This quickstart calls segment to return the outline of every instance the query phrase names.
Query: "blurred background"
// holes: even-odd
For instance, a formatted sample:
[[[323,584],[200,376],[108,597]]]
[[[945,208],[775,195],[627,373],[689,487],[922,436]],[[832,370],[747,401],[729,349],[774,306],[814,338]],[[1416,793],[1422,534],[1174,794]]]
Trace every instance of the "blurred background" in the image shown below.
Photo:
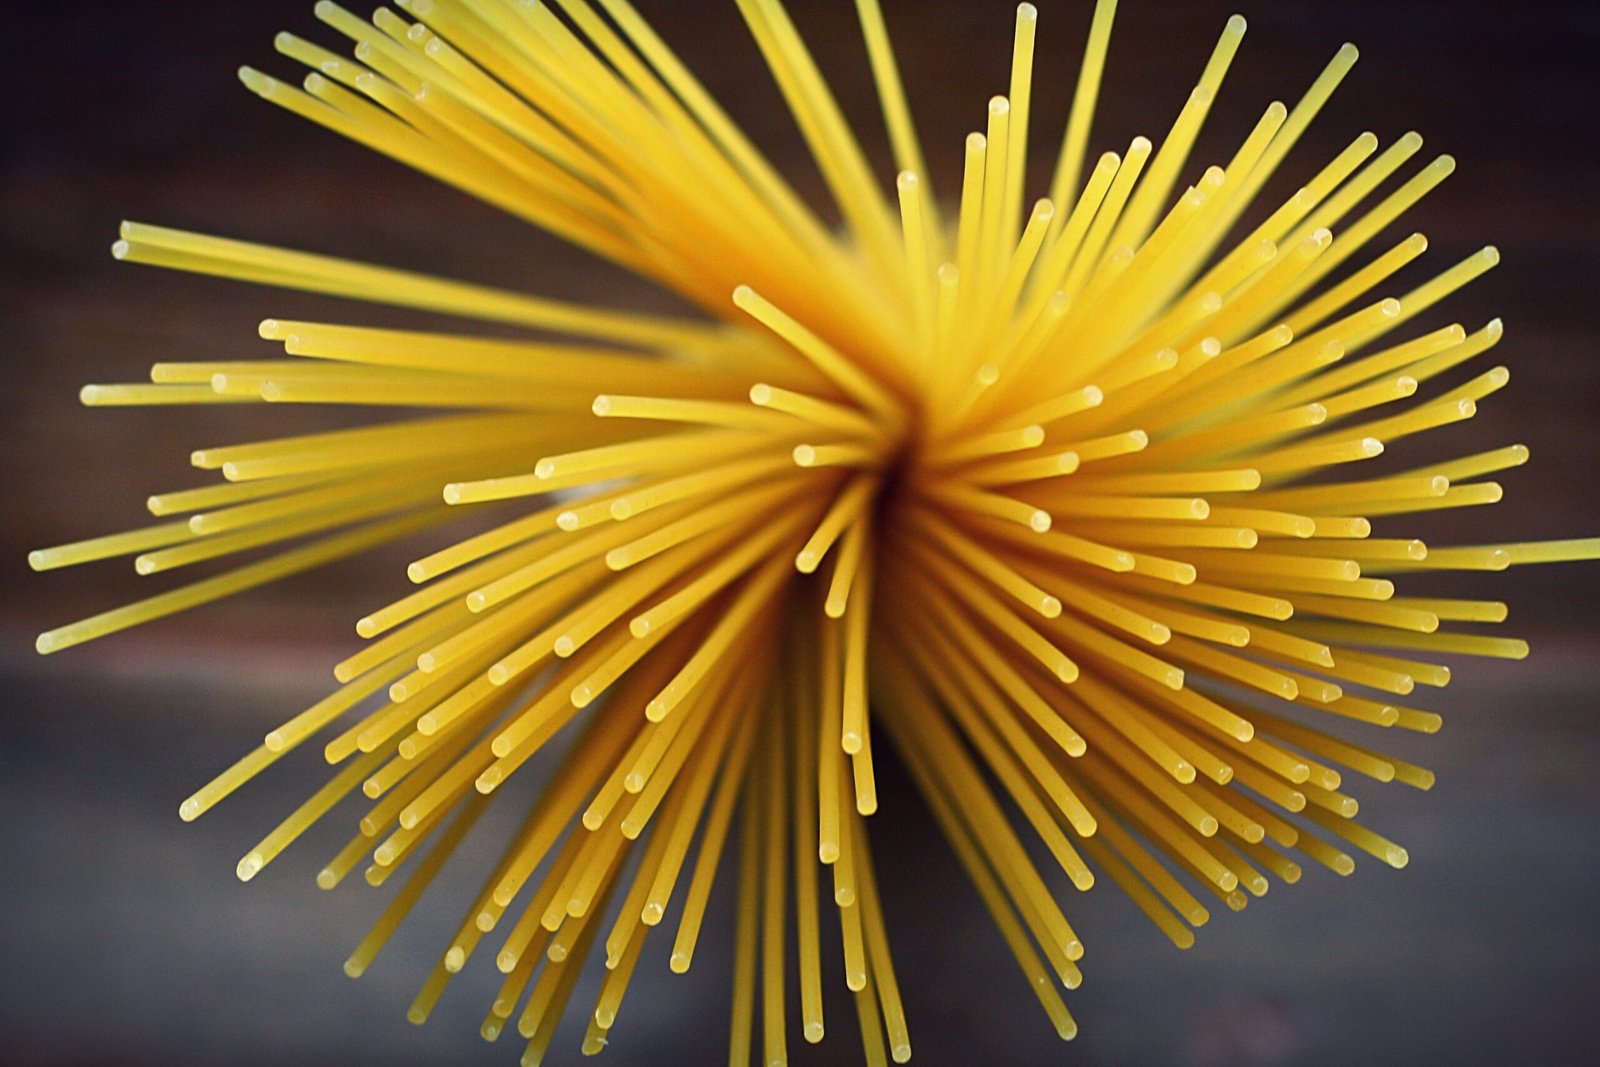
[[[675,310],[674,301],[507,218],[256,100],[234,78],[240,62],[291,74],[270,43],[280,28],[338,47],[304,1],[79,3],[9,13],[0,40],[0,310],[5,354],[0,559],[0,1063],[512,1063],[520,1047],[486,1048],[475,1033],[499,976],[481,958],[453,983],[427,1027],[409,1027],[403,1013],[472,890],[457,863],[360,983],[339,966],[381,907],[381,892],[351,885],[322,894],[310,879],[343,836],[316,832],[246,887],[233,877],[235,859],[317,784],[315,753],[298,754],[192,826],[177,821],[177,802],[327,688],[329,665],[356,646],[351,621],[402,588],[407,545],[47,659],[31,651],[35,632],[148,593],[123,561],[40,576],[26,571],[26,550],[139,524],[148,492],[197,484],[185,461],[193,447],[341,423],[339,411],[81,410],[75,397],[82,382],[140,380],[151,361],[266,356],[254,325],[267,315],[430,327],[441,320],[115,263],[107,251],[122,217],[214,232],[618,306]],[[1440,735],[1385,739],[1440,776],[1427,796],[1397,787],[1358,790],[1365,820],[1411,849],[1402,873],[1366,859],[1347,880],[1318,869],[1235,915],[1221,914],[1180,954],[1110,889],[1071,900],[1069,915],[1087,942],[1086,984],[1067,998],[1083,1030],[1072,1046],[1058,1044],[963,877],[888,755],[875,838],[918,1062],[1110,1065],[1600,1063],[1600,795],[1594,770],[1600,751],[1600,564],[1525,569],[1458,587],[1511,602],[1511,631],[1534,643],[1526,662],[1456,662]],[[1358,42],[1364,57],[1267,191],[1274,205],[1364,128],[1388,141],[1413,127],[1460,169],[1375,248],[1420,228],[1432,246],[1406,287],[1493,242],[1503,263],[1417,327],[1505,318],[1512,384],[1438,444],[1456,454],[1522,440],[1534,460],[1505,476],[1507,503],[1412,527],[1468,542],[1600,534],[1600,207],[1600,4],[1124,0],[1090,147],[1097,152],[1167,130],[1229,13],[1241,9],[1252,25],[1189,170],[1224,161],[1270,98],[1293,102],[1343,40]],[[953,189],[960,140],[1006,83],[1012,5],[988,0],[885,0],[884,6],[939,189]],[[727,1015],[730,893],[720,885],[703,955],[688,977],[668,974],[663,944],[646,953],[605,1057],[629,1065],[720,1060]],[[815,204],[820,186],[733,4],[638,0],[641,9]],[[853,15],[846,0],[794,0],[795,16],[886,182],[892,172]],[[1042,0],[1034,104],[1034,196],[1046,187],[1088,22],[1089,0]],[[853,1063],[859,1056],[849,1007],[834,1001],[824,1045],[793,1049],[800,1063]],[[513,798],[464,847],[485,866],[515,813]],[[573,1012],[551,1058],[572,1063],[582,1034]]]

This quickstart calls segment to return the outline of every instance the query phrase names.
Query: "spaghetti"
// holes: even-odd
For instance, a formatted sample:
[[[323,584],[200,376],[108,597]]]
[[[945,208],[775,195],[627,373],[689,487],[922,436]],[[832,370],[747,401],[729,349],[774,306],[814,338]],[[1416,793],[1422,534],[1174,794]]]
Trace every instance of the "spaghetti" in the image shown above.
[[[120,259],[527,329],[523,340],[266,319],[259,334],[283,352],[260,362],[156,364],[149,382],[84,386],[85,405],[303,403],[379,408],[366,427],[201,448],[191,459],[219,480],[150,496],[155,525],[33,552],[36,570],[128,555],[146,575],[262,550],[264,557],[40,635],[39,652],[57,651],[429,529],[486,500],[526,500],[525,516],[423,555],[408,569],[417,591],[362,614],[356,631],[370,643],[336,667],[339,689],[267,734],[262,745],[181,803],[194,820],[294,748],[320,735],[334,777],[238,862],[249,881],[315,822],[358,807],[353,838],[316,875],[330,889],[363,865],[368,883],[404,882],[345,967],[361,975],[504,783],[557,735],[577,735],[494,866],[407,1015],[419,1023],[490,933],[504,982],[481,1028],[491,1042],[514,1029],[540,1063],[590,954],[607,968],[582,1047],[597,1052],[617,1025],[646,939],[667,926],[673,972],[690,968],[718,870],[737,868],[732,1062],[785,1062],[793,1007],[805,1042],[823,1039],[824,943],[834,936],[869,1062],[906,1061],[912,1050],[868,828],[879,801],[873,749],[891,743],[905,762],[1056,1032],[1077,1033],[1060,991],[1078,986],[1085,948],[1056,889],[1109,877],[1181,949],[1217,901],[1235,911],[1311,862],[1348,874],[1358,852],[1404,867],[1406,850],[1359,823],[1345,773],[1427,789],[1434,776],[1346,734],[1439,728],[1440,716],[1389,700],[1449,680],[1441,655],[1526,656],[1525,642],[1462,628],[1501,622],[1504,604],[1401,593],[1416,571],[1488,569],[1600,557],[1600,539],[1441,547],[1407,535],[1403,515],[1499,501],[1494,475],[1528,460],[1520,444],[1407,470],[1407,438],[1472,418],[1509,374],[1460,368],[1496,345],[1500,323],[1408,336],[1406,322],[1498,262],[1490,247],[1406,290],[1391,280],[1427,248],[1420,234],[1373,254],[1374,242],[1455,168],[1448,155],[1403,174],[1422,140],[1359,137],[1244,236],[1229,235],[1357,58],[1346,44],[1294,107],[1272,103],[1234,154],[1183,185],[1191,149],[1246,29],[1234,16],[1166,137],[1086,157],[1115,1],[1098,0],[1048,198],[1026,203],[1037,11],[1017,8],[1009,90],[987,102],[948,207],[935,196],[878,0],[856,3],[899,177],[880,182],[780,0],[737,0],[845,223],[830,231],[626,0],[402,0],[365,21],[324,0],[315,14],[354,47],[350,58],[284,33],[277,50],[311,69],[298,84],[245,68],[240,79],[261,98],[416,168],[684,296],[704,314],[674,318],[603,309],[235,240],[127,222],[112,252]],[[1052,859],[1035,865],[1029,832]]]

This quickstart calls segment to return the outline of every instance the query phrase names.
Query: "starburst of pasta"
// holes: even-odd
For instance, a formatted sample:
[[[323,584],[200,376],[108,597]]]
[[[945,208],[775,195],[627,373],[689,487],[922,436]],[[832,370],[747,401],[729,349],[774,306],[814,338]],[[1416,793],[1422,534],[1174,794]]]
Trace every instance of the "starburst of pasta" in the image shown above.
[[[222,480],[149,498],[158,525],[34,552],[39,570],[127,554],[148,575],[279,545],[272,555],[41,635],[40,652],[55,651],[426,530],[480,501],[527,499],[526,515],[424,554],[408,569],[416,591],[359,619],[365,646],[334,668],[341,687],[269,733],[260,747],[181,804],[193,820],[289,751],[318,735],[336,775],[238,862],[246,881],[334,808],[367,802],[354,835],[317,877],[331,889],[369,856],[368,883],[410,872],[345,969],[360,975],[505,781],[559,734],[574,736],[409,1009],[419,1023],[491,931],[504,983],[482,1026],[488,1040],[513,1026],[540,1062],[588,956],[607,966],[583,1050],[604,1046],[648,935],[674,924],[670,968],[689,968],[727,838],[739,836],[732,1062],[747,1062],[759,1016],[764,1063],[785,1062],[793,980],[804,1039],[823,1038],[823,942],[836,936],[869,1062],[912,1051],[869,848],[876,743],[897,749],[1059,1035],[1077,1032],[1059,991],[1077,986],[1083,947],[1055,890],[1109,877],[1181,948],[1216,900],[1236,911],[1309,861],[1348,874],[1354,850],[1403,867],[1404,849],[1357,822],[1345,773],[1428,789],[1432,773],[1341,736],[1439,728],[1439,715],[1408,706],[1413,687],[1444,685],[1443,653],[1522,658],[1524,642],[1463,627],[1502,621],[1503,603],[1399,594],[1420,571],[1488,569],[1600,555],[1600,540],[1439,547],[1405,536],[1402,515],[1499,501],[1494,474],[1528,460],[1518,444],[1407,469],[1406,438],[1468,420],[1509,374],[1462,369],[1501,340],[1500,322],[1414,334],[1405,324],[1497,263],[1490,247],[1418,284],[1394,280],[1427,246],[1419,234],[1372,254],[1374,240],[1454,169],[1447,155],[1405,173],[1422,139],[1358,136],[1247,234],[1235,226],[1357,58],[1345,45],[1293,108],[1272,102],[1230,159],[1189,175],[1188,155],[1246,28],[1232,18],[1167,136],[1084,160],[1115,3],[1098,3],[1048,198],[1026,200],[1036,9],[1018,7],[1009,91],[990,100],[949,205],[933,193],[877,0],[856,3],[900,176],[881,184],[779,0],[738,0],[844,223],[825,226],[625,0],[404,0],[364,21],[327,2],[315,14],[354,44],[353,59],[284,33],[277,50],[311,68],[301,88],[246,67],[242,81],[264,99],[433,176],[686,297],[706,313],[692,321],[605,310],[301,252],[128,222],[113,250],[121,259],[527,328],[522,340],[269,319],[259,329],[282,359],[155,364],[149,383],[85,386],[85,404],[299,403],[398,409],[362,428],[204,448],[192,460]],[[1036,869],[1007,805],[1055,861]]]

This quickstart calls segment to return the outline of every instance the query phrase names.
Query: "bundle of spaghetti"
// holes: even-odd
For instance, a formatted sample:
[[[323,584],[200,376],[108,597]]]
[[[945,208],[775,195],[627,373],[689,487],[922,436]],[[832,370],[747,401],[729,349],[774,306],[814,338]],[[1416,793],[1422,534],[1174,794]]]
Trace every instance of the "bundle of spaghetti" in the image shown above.
[[[1027,202],[1037,10],[1016,8],[1010,85],[986,107],[948,203],[934,194],[878,0],[856,5],[899,177],[881,182],[779,0],[737,0],[844,223],[833,231],[763,156],[627,0],[404,0],[364,21],[324,0],[315,15],[354,45],[351,58],[283,33],[277,51],[311,69],[299,85],[244,68],[243,83],[268,101],[416,168],[688,298],[704,315],[680,319],[572,304],[304,252],[128,222],[113,250],[122,259],[522,328],[525,340],[267,318],[259,330],[281,359],[156,363],[149,382],[85,386],[84,404],[333,403],[379,409],[364,427],[196,449],[191,461],[221,480],[150,496],[154,525],[34,552],[38,570],[131,554],[142,575],[267,549],[264,557],[40,635],[48,653],[470,515],[479,501],[523,501],[524,514],[458,540],[432,532],[407,572],[416,590],[358,618],[362,647],[333,668],[339,685],[180,805],[189,821],[316,736],[335,776],[239,860],[248,881],[319,820],[356,808],[356,832],[316,877],[332,889],[365,861],[369,884],[405,877],[345,970],[361,975],[503,786],[542,750],[566,746],[408,1011],[420,1023],[490,932],[503,982],[481,1029],[491,1042],[513,1026],[540,1063],[591,954],[606,968],[582,1049],[604,1048],[652,930],[671,925],[670,970],[691,967],[718,870],[737,868],[731,1062],[785,1063],[795,1004],[804,1041],[822,1040],[824,973],[844,970],[869,1062],[906,1061],[912,1050],[866,826],[880,804],[873,749],[893,743],[1058,1034],[1077,1033],[1059,989],[1078,986],[1085,949],[1060,892],[1108,877],[1181,949],[1219,901],[1234,912],[1313,862],[1344,876],[1360,851],[1400,868],[1406,850],[1358,821],[1346,774],[1429,789],[1434,775],[1359,737],[1373,730],[1437,731],[1440,715],[1391,700],[1448,682],[1453,654],[1523,658],[1527,644],[1475,628],[1505,620],[1505,604],[1399,591],[1415,574],[1600,557],[1600,539],[1440,547],[1408,534],[1401,516],[1499,501],[1497,475],[1529,460],[1519,443],[1408,467],[1408,439],[1468,421],[1510,376],[1474,362],[1502,339],[1501,323],[1415,332],[1408,323],[1497,263],[1492,246],[1421,280],[1395,281],[1428,247],[1419,233],[1384,248],[1391,226],[1454,169],[1449,155],[1412,167],[1422,138],[1360,135],[1333,158],[1285,166],[1301,184],[1248,233],[1236,227],[1357,58],[1346,44],[1293,106],[1271,102],[1228,160],[1192,167],[1188,156],[1246,30],[1234,16],[1165,137],[1085,159],[1115,3],[1098,0],[1048,198]]]

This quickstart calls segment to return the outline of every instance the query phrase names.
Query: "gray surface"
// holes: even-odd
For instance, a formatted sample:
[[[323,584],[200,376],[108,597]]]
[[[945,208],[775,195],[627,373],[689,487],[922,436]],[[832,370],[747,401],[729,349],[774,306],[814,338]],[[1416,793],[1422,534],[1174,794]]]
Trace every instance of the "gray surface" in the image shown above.
[[[1452,709],[1436,738],[1399,738],[1407,752],[1439,771],[1440,784],[1427,796],[1396,786],[1356,788],[1366,819],[1411,848],[1412,864],[1399,873],[1367,860],[1346,880],[1316,868],[1297,887],[1278,887],[1242,915],[1219,914],[1186,954],[1169,947],[1109,886],[1068,902],[1069,916],[1086,939],[1085,985],[1067,998],[1083,1029],[1073,1046],[1059,1046],[945,849],[900,790],[874,824],[896,958],[906,991],[918,1064],[1068,1062],[1083,1065],[1594,1063],[1600,1046],[1598,945],[1600,941],[1600,801],[1593,772],[1600,734],[1594,710],[1594,645],[1550,641],[1525,664],[1464,663],[1436,706]],[[214,673],[141,672],[126,658],[5,662],[7,742],[0,764],[1,945],[0,1052],[9,1063],[510,1063],[518,1047],[485,1048],[475,1034],[497,979],[488,952],[476,957],[424,1028],[408,1026],[402,1015],[507,823],[502,816],[469,841],[458,865],[362,981],[345,979],[339,966],[387,894],[357,883],[323,894],[310,881],[343,830],[295,847],[248,886],[234,880],[233,861],[317,782],[314,759],[288,761],[193,825],[176,820],[176,802],[319,688],[317,673],[301,656],[269,652],[233,667],[234,683]],[[706,1063],[724,1056],[729,910],[718,893],[707,952],[688,978],[667,973],[663,943],[645,955],[604,1062],[630,1064]],[[831,1036],[819,1049],[796,1049],[800,1063],[855,1062],[854,1022],[842,1004],[830,1004]],[[558,1038],[553,1063],[574,1062],[581,1031],[570,1024]]]

